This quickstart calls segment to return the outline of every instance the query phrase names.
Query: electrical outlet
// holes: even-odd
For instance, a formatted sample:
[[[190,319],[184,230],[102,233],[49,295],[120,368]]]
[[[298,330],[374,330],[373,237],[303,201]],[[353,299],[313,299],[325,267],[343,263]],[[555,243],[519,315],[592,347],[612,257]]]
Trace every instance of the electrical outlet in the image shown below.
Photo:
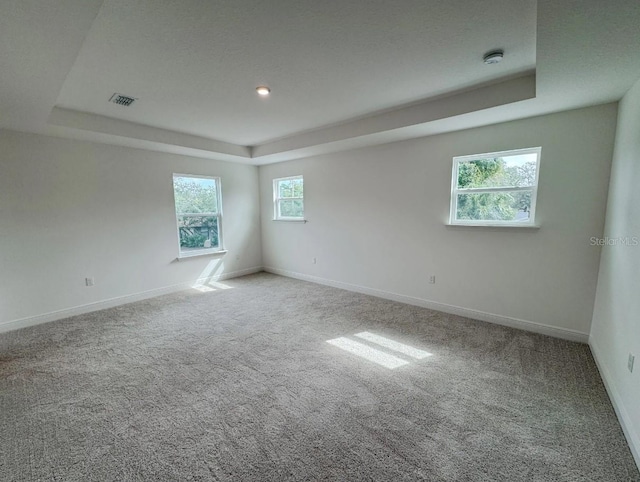
[[[89,278],[85,278],[85,283],[87,287],[95,286],[94,285],[94,278],[92,277],[87,277]]]
[[[634,363],[635,357],[633,354],[629,353],[628,360],[628,368],[630,372],[633,372]]]
[[[429,284],[434,284],[436,283],[436,279],[435,275],[431,275],[429,278]]]

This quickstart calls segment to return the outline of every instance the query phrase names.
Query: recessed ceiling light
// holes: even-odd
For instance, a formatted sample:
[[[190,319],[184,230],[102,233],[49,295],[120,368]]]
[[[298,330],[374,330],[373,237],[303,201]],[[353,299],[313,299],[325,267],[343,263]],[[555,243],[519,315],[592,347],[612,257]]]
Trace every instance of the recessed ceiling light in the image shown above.
[[[498,63],[503,60],[504,55],[504,51],[502,50],[494,50],[485,54],[483,58],[485,64],[494,64]]]
[[[270,94],[271,90],[269,87],[265,86],[258,86],[256,89],[257,93],[262,96],[267,96]]]

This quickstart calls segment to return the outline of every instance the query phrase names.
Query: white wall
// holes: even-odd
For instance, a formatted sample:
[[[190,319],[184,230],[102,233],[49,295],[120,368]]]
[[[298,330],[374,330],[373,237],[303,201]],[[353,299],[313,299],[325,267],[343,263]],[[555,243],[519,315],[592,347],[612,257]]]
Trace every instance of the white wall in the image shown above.
[[[590,344],[638,464],[640,467],[640,245],[618,245],[606,245],[602,251]],[[611,239],[634,237],[640,240],[640,131],[640,79],[619,103],[619,113],[604,234]],[[633,353],[636,358],[633,374],[627,370],[628,353]]]
[[[272,271],[358,290],[564,337],[586,341],[590,328],[600,252],[600,248],[590,245],[590,237],[602,235],[617,110],[616,103],[447,134],[260,167],[263,253],[264,266]],[[536,146],[543,146],[537,212],[540,230],[444,226],[448,218],[452,161],[453,156]],[[272,221],[272,178],[304,174],[307,225]],[[437,276],[435,285],[427,283],[430,274]]]
[[[215,276],[226,275],[262,266],[261,258],[257,167],[112,146],[0,130],[0,331],[75,313],[74,308],[189,282],[210,274]],[[225,256],[192,258],[177,262],[177,238],[172,185],[172,172],[220,176],[222,180],[224,243],[229,252]],[[85,277],[95,277],[95,287],[85,287]],[[55,315],[51,312],[71,309]]]

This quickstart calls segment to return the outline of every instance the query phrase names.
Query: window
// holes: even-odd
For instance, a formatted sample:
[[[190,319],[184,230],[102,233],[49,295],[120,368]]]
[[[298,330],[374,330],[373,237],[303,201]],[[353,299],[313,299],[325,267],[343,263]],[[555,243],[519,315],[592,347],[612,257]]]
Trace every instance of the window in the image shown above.
[[[173,177],[174,195],[179,243],[179,253],[181,257],[203,254],[222,250],[221,201],[220,178],[174,174]]]
[[[284,178],[274,179],[273,183],[274,195],[274,220],[304,220],[304,206],[303,183],[303,176],[296,176]]]
[[[458,157],[453,158],[452,191],[450,217],[450,224],[465,225],[532,226],[535,221],[535,210],[541,148],[534,148]]]

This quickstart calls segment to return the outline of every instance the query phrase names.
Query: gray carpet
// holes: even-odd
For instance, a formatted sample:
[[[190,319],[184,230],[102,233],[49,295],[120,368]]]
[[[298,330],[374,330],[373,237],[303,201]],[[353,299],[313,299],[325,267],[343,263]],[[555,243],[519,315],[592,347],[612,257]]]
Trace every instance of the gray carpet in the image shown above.
[[[587,346],[326,287],[263,273],[222,282],[231,289],[183,292],[0,335],[0,479],[4,481],[40,480],[83,481],[139,480],[340,481],[521,481],[640,480],[637,470]],[[391,369],[326,342],[337,339],[366,351],[365,355],[399,360],[404,365]],[[382,342],[354,336],[363,332],[385,337]],[[431,353],[422,358],[406,346]]]

